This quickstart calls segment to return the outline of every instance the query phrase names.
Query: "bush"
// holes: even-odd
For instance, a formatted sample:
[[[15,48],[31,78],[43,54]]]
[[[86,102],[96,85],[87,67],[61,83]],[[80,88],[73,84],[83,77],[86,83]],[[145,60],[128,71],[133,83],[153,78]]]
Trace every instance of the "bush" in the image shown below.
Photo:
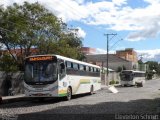
[[[108,83],[111,85],[112,85],[116,83],[116,82],[117,81],[113,80]]]
[[[116,81],[116,84],[119,84],[119,81]]]
[[[119,84],[119,81],[117,81],[113,80],[109,82],[109,85],[118,84]]]

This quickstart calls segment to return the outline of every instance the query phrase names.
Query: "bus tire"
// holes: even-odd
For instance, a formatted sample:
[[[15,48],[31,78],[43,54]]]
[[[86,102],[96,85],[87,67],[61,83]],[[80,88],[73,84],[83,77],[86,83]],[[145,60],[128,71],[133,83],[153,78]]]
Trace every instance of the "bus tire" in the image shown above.
[[[94,92],[94,89],[93,84],[90,89],[90,94],[91,96]]]
[[[67,95],[66,98],[68,101],[71,100],[72,96],[72,91],[71,87],[68,87],[67,91]]]

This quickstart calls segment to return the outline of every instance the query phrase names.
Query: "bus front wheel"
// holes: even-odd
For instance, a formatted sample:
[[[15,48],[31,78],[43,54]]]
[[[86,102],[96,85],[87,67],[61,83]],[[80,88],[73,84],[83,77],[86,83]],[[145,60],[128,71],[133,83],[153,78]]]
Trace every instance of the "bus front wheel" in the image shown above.
[[[68,87],[67,92],[67,100],[71,100],[72,95],[72,91],[70,87]]]

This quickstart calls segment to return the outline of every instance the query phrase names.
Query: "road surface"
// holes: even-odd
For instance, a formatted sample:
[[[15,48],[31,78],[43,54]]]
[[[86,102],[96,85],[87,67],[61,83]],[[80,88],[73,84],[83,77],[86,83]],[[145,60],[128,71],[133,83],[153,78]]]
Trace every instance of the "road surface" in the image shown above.
[[[89,94],[74,96],[73,100],[68,101],[64,101],[66,100],[60,98],[52,99],[48,99],[42,102],[36,101],[38,100],[27,101],[17,102],[6,104],[1,105],[0,107],[0,111],[1,117],[8,116],[14,117],[18,119],[28,120],[33,119],[37,120],[38,119],[45,119],[42,117],[44,117],[49,120],[50,119],[57,119],[63,116],[64,116],[70,119],[76,119],[71,117],[73,116],[73,115],[79,118],[82,118],[79,116],[91,116],[98,115],[102,115],[99,117],[103,117],[103,115],[108,115],[129,114],[156,114],[160,113],[160,79],[156,79],[158,80],[151,80],[147,81],[144,87],[125,87],[117,86],[116,88],[120,91],[116,94],[111,93],[106,87],[92,95],[87,95]]]

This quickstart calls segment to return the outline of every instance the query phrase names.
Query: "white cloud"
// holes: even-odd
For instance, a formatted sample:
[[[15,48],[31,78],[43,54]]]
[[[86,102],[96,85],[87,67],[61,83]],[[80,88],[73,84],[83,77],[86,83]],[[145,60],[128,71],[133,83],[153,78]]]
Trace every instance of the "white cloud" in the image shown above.
[[[160,3],[160,0],[144,0],[144,1],[149,3],[152,4],[156,4]]]
[[[103,49],[99,48],[96,48],[96,50],[95,54],[107,54],[107,51]],[[115,54],[115,51],[109,51],[109,54]]]
[[[75,20],[79,21],[81,19],[87,17],[87,13],[85,8],[83,8],[85,7],[81,5],[80,6],[78,2],[71,0],[44,0],[46,1],[42,0],[38,0],[38,1],[42,1],[41,2],[44,6],[55,14],[58,16],[56,17],[62,18],[64,22]]]
[[[78,31],[78,37],[83,38],[85,38],[86,34],[87,33],[83,30],[81,29],[83,28],[77,27]]]
[[[127,4],[127,0],[112,0],[112,2],[116,5],[120,6],[124,4]]]
[[[96,54],[106,54],[107,52],[108,51],[98,48],[96,48]]]

